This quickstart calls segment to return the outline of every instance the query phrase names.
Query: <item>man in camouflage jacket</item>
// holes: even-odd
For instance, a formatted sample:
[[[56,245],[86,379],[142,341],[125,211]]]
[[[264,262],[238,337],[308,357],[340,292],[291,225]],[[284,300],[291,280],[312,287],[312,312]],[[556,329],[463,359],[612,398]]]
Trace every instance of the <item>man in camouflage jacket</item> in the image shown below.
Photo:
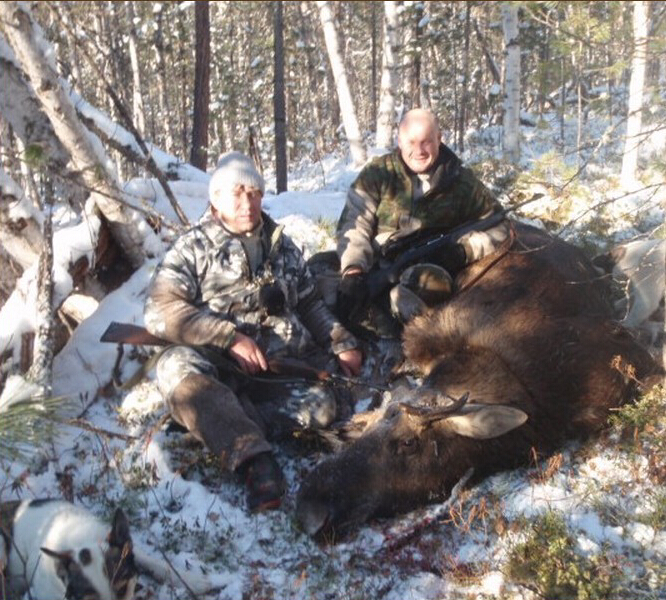
[[[339,302],[348,310],[362,302],[367,292],[364,277],[378,260],[387,243],[425,228],[446,232],[462,224],[478,220],[502,210],[501,205],[471,170],[463,166],[459,158],[440,141],[441,133],[435,117],[430,111],[415,108],[406,114],[399,127],[398,148],[393,152],[376,158],[364,167],[351,187],[337,227],[338,252],[342,277],[339,288]],[[508,223],[504,221],[484,231],[470,232],[429,259],[427,264],[414,265],[403,272],[399,283],[390,292],[391,313],[405,322],[425,307],[448,299],[452,291],[454,276],[466,265],[496,250],[508,236]]]
[[[158,268],[149,287],[144,313],[147,330],[174,343],[160,358],[157,365],[157,384],[167,400],[172,416],[212,450],[230,470],[237,471],[247,479],[249,509],[260,510],[279,506],[284,480],[266,439],[272,425],[247,395],[253,391],[215,360],[221,354],[233,360],[243,372],[251,376],[265,372],[272,357],[306,358],[320,368],[336,368],[329,361],[334,355],[345,375],[358,375],[362,358],[355,339],[335,319],[317,293],[315,283],[298,248],[260,208],[265,184],[249,158],[235,151],[221,156],[209,186],[211,206],[199,223],[176,241]],[[285,402],[286,418],[294,427],[311,428],[328,426],[335,416],[335,398],[321,390],[310,389],[301,401]],[[276,395],[276,385],[269,389]]]

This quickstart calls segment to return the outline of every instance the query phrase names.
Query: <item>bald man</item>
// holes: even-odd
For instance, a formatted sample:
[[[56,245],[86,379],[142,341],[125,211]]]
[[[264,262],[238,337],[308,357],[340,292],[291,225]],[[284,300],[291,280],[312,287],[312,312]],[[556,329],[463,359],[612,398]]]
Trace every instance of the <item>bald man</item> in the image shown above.
[[[406,113],[399,127],[398,146],[393,152],[376,158],[364,167],[350,188],[337,228],[337,248],[340,261],[341,279],[338,292],[338,309],[344,313],[359,314],[354,309],[364,304],[367,297],[365,275],[379,262],[386,262],[381,252],[387,243],[425,228],[446,232],[462,224],[481,219],[503,209],[498,201],[469,168],[464,167],[454,152],[441,142],[440,128],[433,113],[424,109],[414,109]],[[455,275],[465,266],[496,250],[508,236],[508,223],[504,221],[490,229],[469,233],[431,257],[428,262],[410,266],[402,273],[399,283],[377,302],[398,321],[404,323],[427,307],[445,302],[453,292]]]

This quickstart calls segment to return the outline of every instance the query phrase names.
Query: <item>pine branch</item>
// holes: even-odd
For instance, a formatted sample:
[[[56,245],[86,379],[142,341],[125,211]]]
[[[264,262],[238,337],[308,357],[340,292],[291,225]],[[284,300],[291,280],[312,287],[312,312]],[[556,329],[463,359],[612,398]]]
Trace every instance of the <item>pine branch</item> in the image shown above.
[[[0,462],[8,462],[27,457],[33,452],[35,448],[53,440],[57,433],[54,425],[58,422],[56,411],[67,400],[63,397],[53,397],[51,398],[35,398],[13,404],[0,413]]]

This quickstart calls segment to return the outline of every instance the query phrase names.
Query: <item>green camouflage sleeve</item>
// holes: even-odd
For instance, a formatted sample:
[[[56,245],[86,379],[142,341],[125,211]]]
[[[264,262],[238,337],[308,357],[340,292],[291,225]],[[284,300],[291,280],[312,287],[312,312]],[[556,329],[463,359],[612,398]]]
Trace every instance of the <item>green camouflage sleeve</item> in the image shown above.
[[[232,343],[235,333],[234,324],[196,302],[200,296],[197,272],[197,250],[203,243],[192,231],[177,240],[173,247],[168,251],[155,273],[150,284],[144,309],[144,318],[146,327],[152,334],[176,343],[200,346],[211,345],[226,349]]]
[[[348,191],[345,206],[339,220],[336,233],[337,239],[337,249],[341,265],[341,272],[351,266],[358,266],[365,272],[369,271],[374,261],[374,252],[372,242],[377,230],[377,212],[381,199],[381,181],[387,177],[380,172],[382,168],[378,161],[373,161],[362,170]]]

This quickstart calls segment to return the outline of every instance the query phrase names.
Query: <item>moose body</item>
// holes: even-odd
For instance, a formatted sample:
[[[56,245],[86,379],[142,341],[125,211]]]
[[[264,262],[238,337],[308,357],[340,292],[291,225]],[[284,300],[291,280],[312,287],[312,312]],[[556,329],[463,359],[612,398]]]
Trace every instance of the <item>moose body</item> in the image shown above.
[[[414,319],[404,329],[403,344],[406,360],[424,376],[423,383],[407,402],[389,402],[377,411],[354,416],[361,433],[341,451],[316,466],[302,484],[297,500],[297,515],[305,530],[312,535],[334,531],[340,534],[374,516],[389,516],[446,496],[469,468],[473,468],[476,480],[498,471],[530,463],[535,451],[539,457],[555,450],[566,439],[585,436],[603,427],[610,409],[631,400],[642,383],[660,371],[650,356],[628,332],[612,320],[606,287],[582,251],[531,226],[513,223],[515,237],[509,250],[493,254],[465,269],[456,280],[459,291],[448,303]]]

